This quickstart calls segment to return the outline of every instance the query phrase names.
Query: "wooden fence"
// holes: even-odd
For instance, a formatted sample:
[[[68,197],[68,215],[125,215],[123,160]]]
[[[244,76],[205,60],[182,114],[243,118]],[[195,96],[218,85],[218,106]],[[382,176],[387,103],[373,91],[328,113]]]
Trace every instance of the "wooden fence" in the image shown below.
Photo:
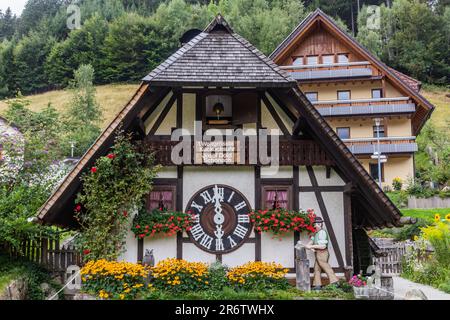
[[[51,272],[56,274],[63,275],[69,265],[75,265],[82,266],[82,258],[80,252],[77,251],[73,245],[68,245],[60,246],[60,240],[56,239],[40,238],[42,239],[24,241],[20,247],[20,250],[5,245],[3,250],[13,258],[23,258],[31,262],[37,263]]]
[[[387,253],[386,255],[376,258],[374,258],[374,264],[380,267],[383,275],[399,275],[402,271],[402,260],[403,256],[406,252],[406,246],[405,242],[398,242],[382,241],[374,239],[376,243],[382,252]]]

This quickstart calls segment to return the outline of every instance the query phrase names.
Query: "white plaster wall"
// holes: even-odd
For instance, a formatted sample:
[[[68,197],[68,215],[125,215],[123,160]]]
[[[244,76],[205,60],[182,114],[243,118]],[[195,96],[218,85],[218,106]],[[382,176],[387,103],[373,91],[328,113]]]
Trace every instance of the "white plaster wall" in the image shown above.
[[[326,178],[326,166],[314,166],[313,169],[319,186],[344,186],[345,182],[342,179],[336,172],[332,167],[331,170],[330,178]],[[305,166],[301,166],[299,169],[299,186],[312,186],[312,184]]]
[[[195,262],[214,263],[216,260],[216,255],[207,252],[202,250],[192,243],[183,243],[182,254],[183,252],[183,259],[188,261],[191,262]]]
[[[176,102],[173,102],[175,103],[171,106],[170,110],[163,121],[160,126],[155,133],[155,135],[171,135],[172,133],[172,128],[176,128],[176,119],[177,111]]]
[[[293,178],[293,170],[292,166],[283,166],[278,168],[266,167],[261,167],[261,178],[285,178],[289,179]]]
[[[166,166],[168,167],[163,167],[158,173],[157,178],[177,178],[177,168],[173,166]]]
[[[345,263],[345,235],[344,220],[343,197],[343,192],[324,192],[322,194],[328,214],[332,223],[334,232],[337,238],[339,248]],[[323,218],[322,213],[320,209],[314,192],[299,192],[299,198],[300,208],[305,209],[312,209],[315,211],[316,215]],[[330,240],[329,246],[330,254],[330,265],[333,267],[339,267],[334,248]],[[314,260],[310,260],[311,267],[314,265]],[[326,229],[325,224],[324,227]]]
[[[282,265],[286,268],[294,268],[295,263],[294,250],[294,236],[293,232],[287,234],[280,238],[275,238],[272,233],[264,233],[264,231],[261,235],[261,260],[264,262],[274,262],[278,263]]]
[[[124,252],[119,256],[118,261],[124,261],[136,263],[137,261],[137,244],[138,240],[136,239],[135,235],[131,230],[132,221],[137,213],[137,211],[134,211],[129,213],[129,228],[125,237],[125,239]]]
[[[159,234],[153,237],[148,237],[144,238],[144,256],[147,248],[148,250],[154,249],[155,264],[162,260],[169,258],[177,258],[177,236],[167,237],[161,234]]]
[[[190,131],[193,136],[194,134],[195,115],[196,107],[195,109],[196,103],[196,95],[194,94],[183,94],[183,100],[182,121],[182,127],[185,129]]]
[[[251,167],[218,167],[210,166],[204,167],[185,167],[183,177],[183,208],[186,208],[188,202],[193,195],[201,189],[208,186],[216,184],[221,184],[230,186],[240,191],[246,198],[253,209],[254,207],[255,190],[254,177],[254,169]]]
[[[292,132],[294,124],[284,111],[282,109],[273,99],[269,94],[266,94],[266,95],[276,111],[282,121],[287,129],[292,135]]]
[[[169,101],[172,95],[173,94],[168,94],[163,100],[157,108],[152,113],[145,122],[144,124],[146,129],[146,133],[147,135],[154,125],[162,111]],[[164,121],[162,125],[163,127],[164,125]]]
[[[222,255],[222,263],[230,267],[234,267],[245,264],[246,263],[250,261],[254,261],[255,259],[255,244],[253,243],[248,243],[244,244],[238,249],[230,253]]]

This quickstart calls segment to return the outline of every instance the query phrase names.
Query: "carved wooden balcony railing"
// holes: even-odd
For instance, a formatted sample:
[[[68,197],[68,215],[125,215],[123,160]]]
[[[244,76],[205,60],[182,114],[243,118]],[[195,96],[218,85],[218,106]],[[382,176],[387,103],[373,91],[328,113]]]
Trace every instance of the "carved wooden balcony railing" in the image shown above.
[[[279,165],[323,165],[330,166],[335,163],[324,150],[316,142],[309,140],[291,140],[289,141],[279,141]],[[147,152],[154,152],[156,163],[166,166],[171,166],[176,165],[172,160],[172,149],[180,142],[164,140],[151,140],[142,142],[142,148]],[[255,151],[255,145],[249,146],[249,141],[245,142],[245,155],[238,151],[240,148],[236,144],[234,160],[229,163],[225,163],[222,165],[271,165],[266,163],[262,163],[260,157],[256,157],[256,161],[250,160],[249,151]],[[191,156],[187,163],[181,163],[184,165],[205,165],[200,154],[194,150],[194,142],[191,142]],[[269,141],[268,146],[268,150],[269,158],[271,155],[271,146]]]
[[[369,115],[376,114],[382,115],[383,114],[406,114],[415,112],[415,103],[408,97],[396,97],[394,98],[362,99],[317,101],[312,102],[313,104],[318,110],[322,116],[328,117],[351,116]]]

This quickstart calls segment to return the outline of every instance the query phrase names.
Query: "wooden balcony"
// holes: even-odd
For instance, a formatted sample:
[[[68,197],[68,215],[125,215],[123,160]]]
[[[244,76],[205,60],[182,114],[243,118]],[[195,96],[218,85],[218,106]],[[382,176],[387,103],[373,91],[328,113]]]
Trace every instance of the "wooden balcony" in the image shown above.
[[[309,140],[287,140],[279,142],[279,165],[323,165],[330,166],[335,163],[316,142]],[[154,141],[144,141],[141,145],[146,152],[154,152],[156,163],[166,166],[172,166],[176,165],[172,160],[172,149],[180,142],[163,140],[156,140]],[[245,150],[245,156],[240,150],[238,142],[234,142],[236,147],[232,157],[232,162],[217,164],[215,163],[210,165],[269,165],[271,164],[261,163],[259,156],[256,162],[249,157],[249,150],[255,150],[255,145],[250,149],[249,141],[246,141],[245,146],[241,151]],[[202,161],[202,155],[194,148],[195,144],[192,140],[191,145],[191,155],[188,162],[182,164],[187,166],[209,164]],[[270,141],[268,148],[270,157]]]
[[[379,115],[402,114],[411,114],[415,112],[416,106],[410,97],[396,97],[394,98],[362,99],[342,100],[313,101],[312,103],[318,110],[322,116],[327,117],[357,116],[368,115]]]
[[[409,153],[413,153],[418,151],[418,147],[415,141],[416,137],[384,137],[380,139],[380,152],[383,154],[392,154]],[[343,142],[347,145],[351,152],[357,155],[366,155],[373,154],[378,151],[378,143],[376,138],[361,138],[359,139],[343,139]]]
[[[359,62],[338,63],[328,64],[300,65],[296,66],[292,65],[288,66],[280,66],[281,69],[288,71],[293,78],[298,81],[307,82],[311,80],[330,79],[346,78],[350,79],[355,78],[364,78],[376,76],[380,76],[375,68],[371,66],[370,62],[366,61],[361,61]]]

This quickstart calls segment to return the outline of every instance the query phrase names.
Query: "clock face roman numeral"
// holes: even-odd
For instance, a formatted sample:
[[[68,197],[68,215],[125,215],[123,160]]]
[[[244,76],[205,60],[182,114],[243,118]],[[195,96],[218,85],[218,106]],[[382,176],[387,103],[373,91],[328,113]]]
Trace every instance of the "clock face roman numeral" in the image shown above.
[[[199,205],[194,201],[193,201],[191,205],[191,209],[192,207],[196,209],[197,209],[198,212],[201,212],[203,210],[203,206]]]
[[[238,216],[238,223],[249,223],[250,221],[250,217],[246,214],[241,214],[239,215]]]
[[[235,235],[241,238],[242,239],[244,239],[247,233],[248,229],[248,228],[245,227],[239,224],[238,224],[236,228],[233,233]]]
[[[236,211],[238,211],[246,207],[247,206],[245,201],[242,201],[242,202],[238,204],[234,207]]]
[[[201,245],[208,249],[208,250],[212,248],[211,247],[213,239],[212,237],[206,234],[204,234],[202,240],[201,238],[200,245]]]
[[[231,236],[228,236],[228,238],[231,248],[233,248],[237,246],[237,244]]]
[[[200,224],[196,224],[195,227],[194,225],[190,231],[195,241],[198,241],[205,233],[201,225]]]
[[[235,194],[234,190],[229,197],[227,201],[229,204],[233,198]]]
[[[216,251],[222,251],[224,250],[224,246],[223,239],[221,238],[217,238],[219,239],[215,239],[215,247]]]
[[[214,197],[212,197],[220,202],[223,202],[224,200],[224,188],[222,187],[217,187],[217,185],[216,185],[213,190],[214,190]]]
[[[213,201],[213,199],[208,191],[209,190],[207,190],[203,192],[199,195],[203,198],[204,202],[205,205]]]

